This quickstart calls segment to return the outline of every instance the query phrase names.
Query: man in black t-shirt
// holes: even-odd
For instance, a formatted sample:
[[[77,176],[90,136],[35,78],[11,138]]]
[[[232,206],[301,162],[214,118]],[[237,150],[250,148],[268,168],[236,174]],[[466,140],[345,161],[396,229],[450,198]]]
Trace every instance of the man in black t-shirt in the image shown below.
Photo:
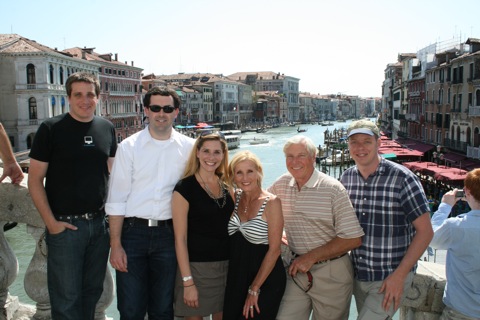
[[[86,73],[74,73],[67,79],[66,88],[70,108],[69,112],[46,120],[41,124],[35,136],[30,153],[30,164],[28,184],[32,199],[46,226],[46,239],[48,247],[47,266],[48,287],[53,319],[94,319],[95,307],[102,293],[109,250],[109,234],[105,219],[104,205],[109,173],[117,147],[114,128],[111,122],[94,115],[101,87],[95,75]]]

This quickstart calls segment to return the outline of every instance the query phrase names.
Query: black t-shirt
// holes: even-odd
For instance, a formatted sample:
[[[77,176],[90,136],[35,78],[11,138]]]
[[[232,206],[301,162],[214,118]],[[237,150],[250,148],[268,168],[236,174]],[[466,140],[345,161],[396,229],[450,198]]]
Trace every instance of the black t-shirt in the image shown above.
[[[173,190],[178,192],[186,199],[189,204],[188,219],[187,244],[190,262],[202,262],[221,261],[229,259],[229,246],[228,223],[234,208],[234,202],[228,190],[225,190],[226,194],[226,205],[221,209],[217,204],[200,185],[194,176],[190,176],[179,181]],[[221,204],[223,203],[223,197],[216,200]]]
[[[80,214],[99,210],[104,204],[107,192],[108,170],[107,161],[109,157],[114,157],[117,146],[114,127],[110,121],[100,117],[96,117],[91,121],[86,123],[75,120],[67,113],[45,120],[40,126],[35,136],[29,156],[37,161],[48,162],[48,169],[46,174],[45,187],[50,207],[54,215]]]

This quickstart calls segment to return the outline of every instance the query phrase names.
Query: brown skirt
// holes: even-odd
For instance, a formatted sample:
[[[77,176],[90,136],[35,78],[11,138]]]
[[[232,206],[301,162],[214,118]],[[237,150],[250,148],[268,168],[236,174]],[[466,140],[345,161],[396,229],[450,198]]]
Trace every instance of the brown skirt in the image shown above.
[[[198,291],[199,301],[199,308],[192,308],[186,305],[183,298],[184,294],[183,284],[178,267],[176,276],[175,285],[174,310],[175,316],[208,316],[223,311],[224,298],[228,268],[228,260],[226,261],[204,262],[190,262],[190,266],[194,283]]]

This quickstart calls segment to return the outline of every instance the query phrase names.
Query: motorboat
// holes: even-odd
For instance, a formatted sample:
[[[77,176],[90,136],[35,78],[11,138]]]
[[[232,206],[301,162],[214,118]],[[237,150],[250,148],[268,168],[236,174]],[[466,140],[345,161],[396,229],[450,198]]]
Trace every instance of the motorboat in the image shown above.
[[[250,145],[254,145],[263,144],[269,143],[269,139],[265,138],[258,138],[254,137],[256,138],[250,140],[249,143]]]

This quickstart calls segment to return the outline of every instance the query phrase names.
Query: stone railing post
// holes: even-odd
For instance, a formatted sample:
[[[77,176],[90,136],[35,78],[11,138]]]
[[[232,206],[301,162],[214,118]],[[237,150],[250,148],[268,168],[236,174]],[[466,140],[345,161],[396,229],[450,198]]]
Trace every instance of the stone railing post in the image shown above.
[[[25,273],[24,282],[24,288],[26,293],[32,300],[36,302],[36,308],[35,319],[50,319],[51,317],[49,297],[46,273],[47,269],[46,256],[46,245],[44,239],[45,228],[41,228],[27,225],[27,231],[33,238],[36,244],[34,253]]]
[[[3,228],[6,222],[0,220],[0,320],[9,319],[14,312],[18,309],[18,298],[9,296],[8,287],[14,282],[18,274],[18,263],[16,257],[4,235]]]
[[[400,320],[438,320],[445,306],[442,301],[446,281],[445,272],[445,265],[423,261],[418,264],[417,273],[414,278],[412,286],[400,308]]]

